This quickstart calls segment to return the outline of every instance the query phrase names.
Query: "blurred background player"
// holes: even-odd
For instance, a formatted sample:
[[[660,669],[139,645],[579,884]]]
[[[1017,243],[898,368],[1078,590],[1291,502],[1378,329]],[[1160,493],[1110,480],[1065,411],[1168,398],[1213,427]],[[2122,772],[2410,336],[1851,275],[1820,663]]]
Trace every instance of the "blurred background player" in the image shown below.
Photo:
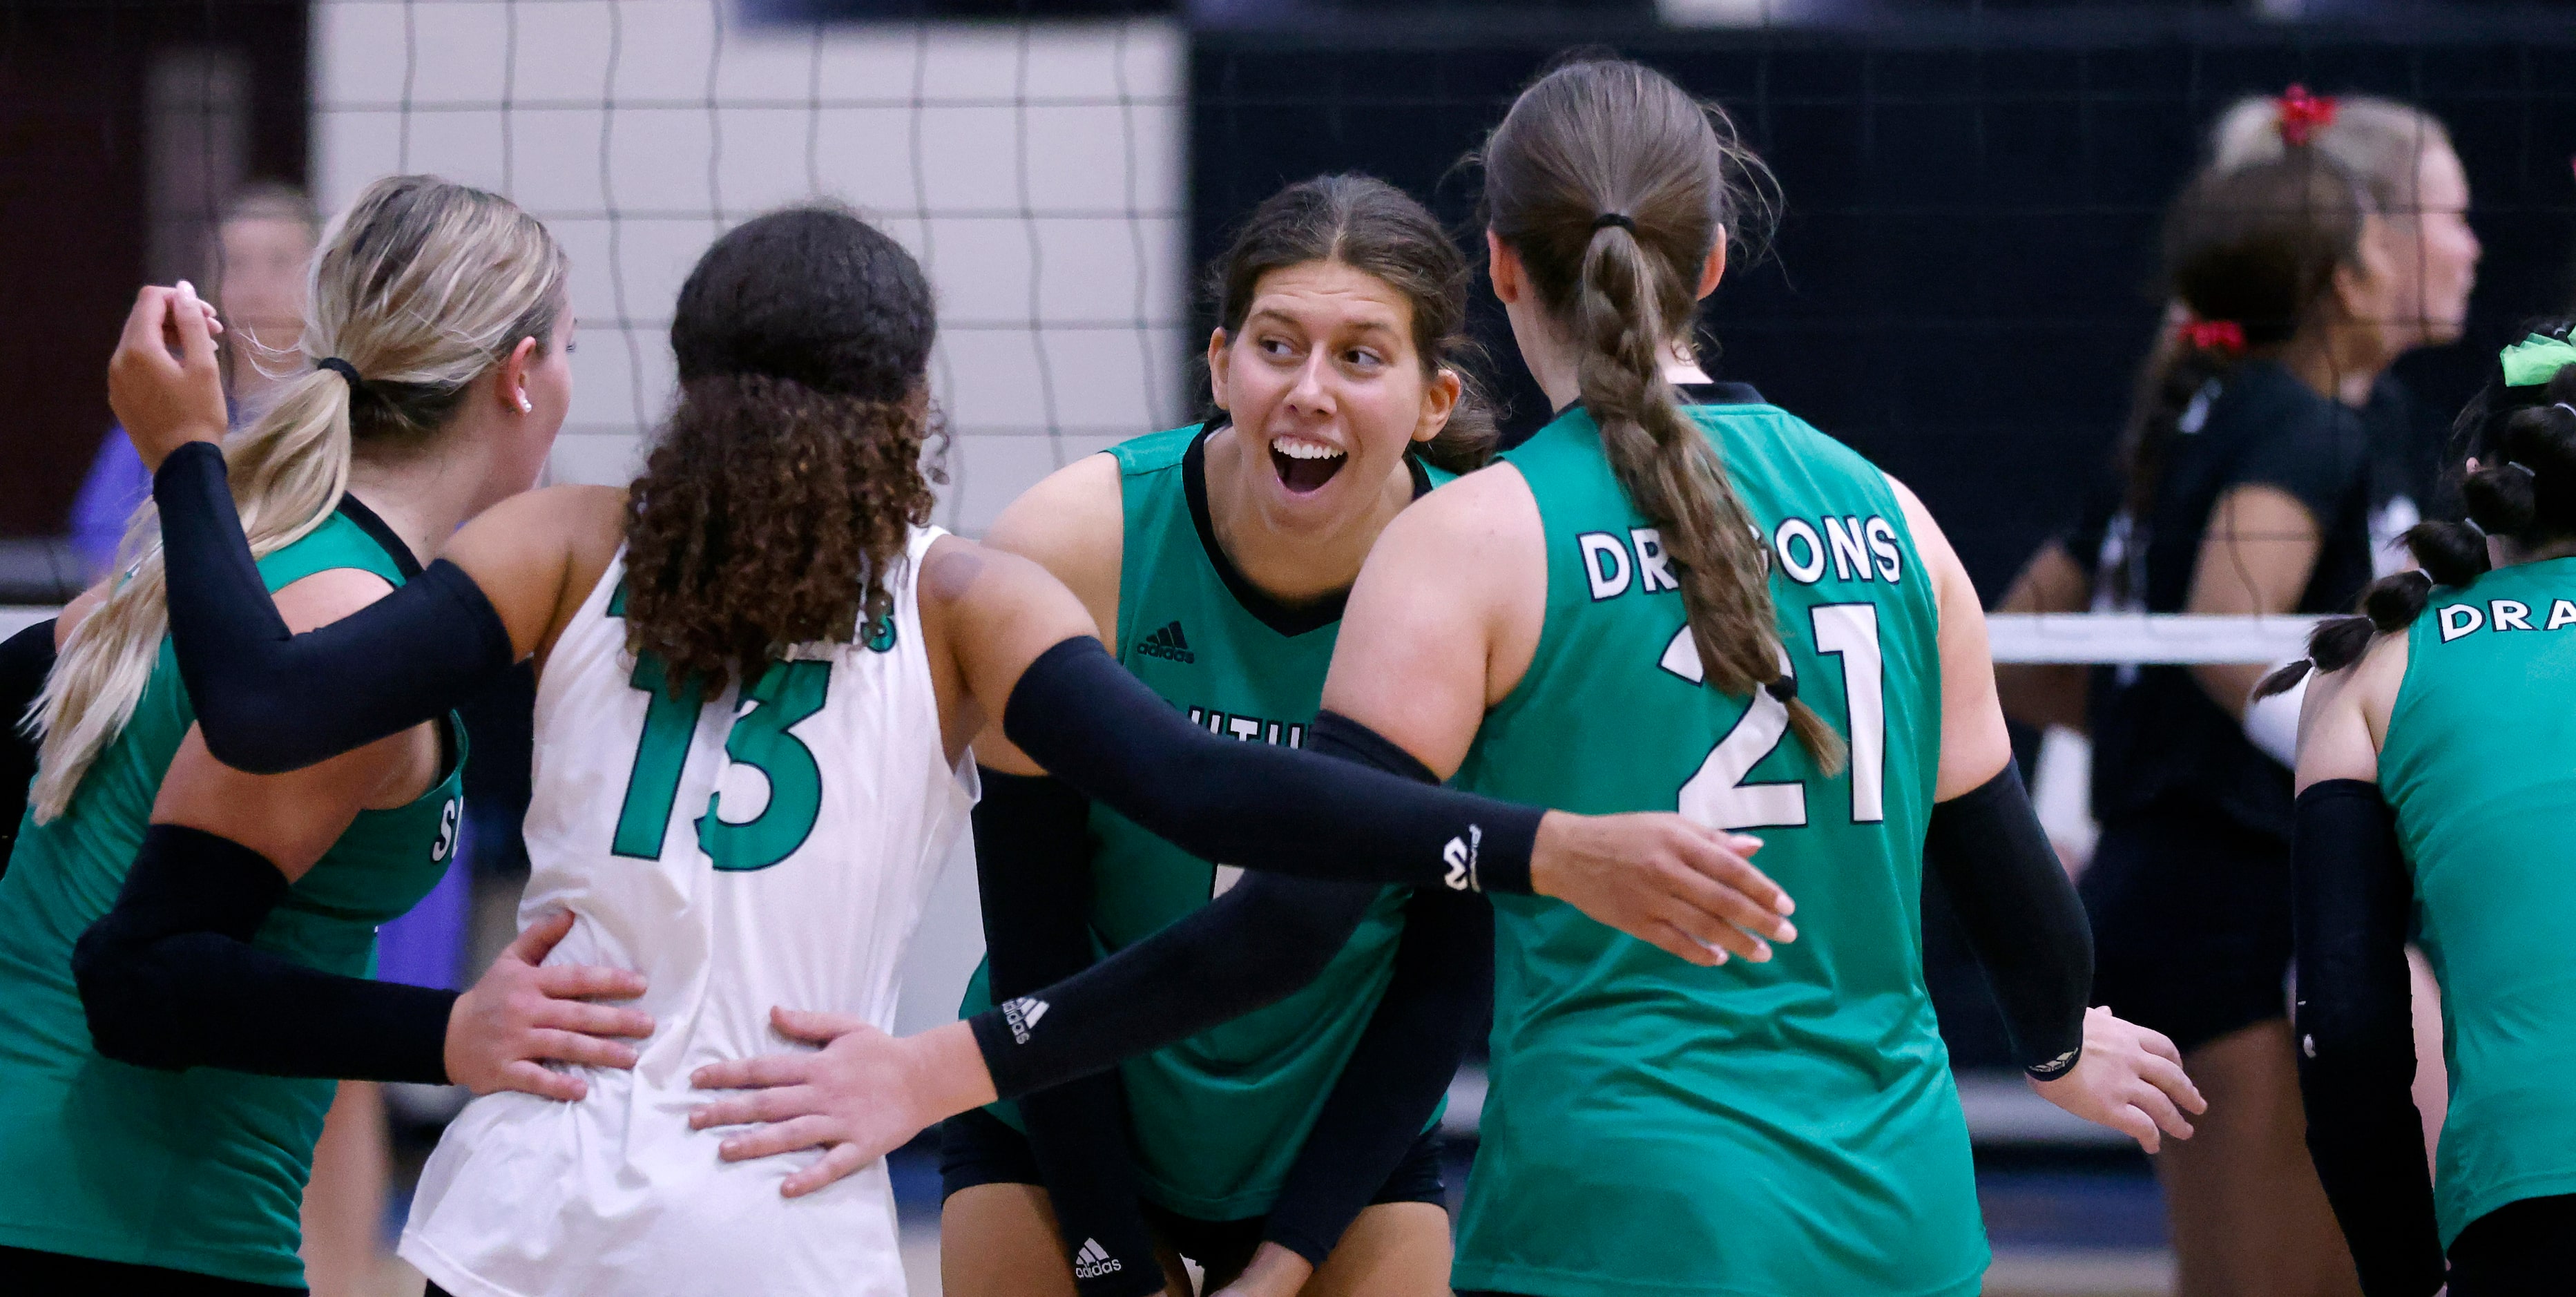
[[[2446,1284],[2453,1297],[2563,1292],[2576,1268],[2576,1155],[2560,1081],[2576,1048],[2576,968],[2563,937],[2576,910],[2565,867],[2565,822],[2576,797],[2576,744],[2565,699],[2576,665],[2576,352],[2564,319],[2542,322],[2500,356],[2497,375],[2460,415],[2458,449],[2469,522],[2422,524],[2407,537],[2424,570],[2389,577],[2371,588],[2364,616],[2330,623],[2317,634],[2297,762],[2296,894],[2299,1067],[2314,1160],[2370,1297],[2424,1297]],[[2427,1180],[2409,1088],[2416,1072],[2405,948],[2418,939],[2439,979],[2453,1083],[2434,1174]],[[2299,663],[2264,686],[2289,687],[2307,668]]]
[[[303,374],[296,346],[303,326],[307,280],[321,225],[308,197],[289,185],[261,184],[247,188],[226,203],[216,230],[207,295],[226,323],[230,344],[224,350],[226,391],[237,421],[256,418],[284,385]],[[129,517],[150,495],[150,475],[121,429],[109,429],[72,505],[70,537],[92,580],[106,573],[114,562]]]
[[[1040,561],[1092,609],[1103,642],[1172,705],[1227,736],[1300,747],[1317,708],[1343,602],[1378,531],[1415,498],[1491,455],[1493,418],[1465,373],[1469,266],[1437,221],[1412,198],[1372,178],[1334,175],[1293,184],[1255,209],[1207,276],[1218,319],[1207,353],[1215,415],[1202,424],[1141,437],[1055,473],[1001,515],[987,543]],[[1162,1290],[1138,1192],[1161,1240],[1202,1268],[1208,1289],[1243,1294],[1426,1293],[1445,1285],[1450,1251],[1434,1113],[1490,995],[1490,921],[1479,898],[1351,885],[1303,894],[1316,940],[1339,948],[1317,980],[1280,1002],[1124,1064],[1123,1070],[949,1119],[943,1130],[942,1282],[951,1296]],[[1080,971],[1098,946],[1112,952],[1204,905],[1240,872],[1189,856],[1053,779],[983,771],[975,846],[991,986],[970,985],[965,1017]]]
[[[2349,608],[2373,573],[2376,531],[2411,523],[2428,474],[2411,473],[2409,402],[2385,370],[2407,348],[2455,339],[2479,247],[2465,226],[2466,184],[2439,123],[2405,106],[2363,99],[2351,111],[2300,94],[2234,107],[2217,128],[2218,158],[2178,199],[2166,222],[2163,276],[2177,321],[2143,367],[2112,490],[2101,491],[2074,532],[2033,559],[1999,607],[2006,612],[2331,613]],[[2023,720],[2089,730],[2094,746],[2093,813],[2104,829],[2081,883],[2097,932],[2097,998],[2176,1040],[2214,1106],[2198,1137],[2157,1157],[2184,1292],[2349,1292],[2350,1271],[2302,1146],[2287,1023],[2290,701],[2247,709],[2259,664],[2108,668],[2007,667],[2003,694]]]

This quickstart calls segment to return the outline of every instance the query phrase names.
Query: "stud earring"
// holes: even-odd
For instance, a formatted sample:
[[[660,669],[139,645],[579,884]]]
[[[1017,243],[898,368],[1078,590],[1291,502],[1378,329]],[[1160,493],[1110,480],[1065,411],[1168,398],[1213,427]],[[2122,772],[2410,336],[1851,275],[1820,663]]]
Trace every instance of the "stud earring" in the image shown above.
[[[530,413],[534,410],[532,403],[523,391],[519,394],[517,402],[520,413]]]

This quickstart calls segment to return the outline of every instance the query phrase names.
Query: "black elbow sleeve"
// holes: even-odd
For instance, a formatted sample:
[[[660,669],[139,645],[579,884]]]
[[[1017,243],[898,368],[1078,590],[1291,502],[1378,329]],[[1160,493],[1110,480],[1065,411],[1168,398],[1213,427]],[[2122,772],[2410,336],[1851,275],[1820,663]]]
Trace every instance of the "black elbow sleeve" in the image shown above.
[[[255,851],[213,833],[156,823],[148,831],[115,905],[75,945],[72,969],[94,1044],[109,1059],[169,1071],[204,1065],[272,1075],[443,1083],[445,1028],[455,993],[322,973],[250,944],[289,885],[272,863]]]
[[[5,871],[24,813],[30,783],[36,772],[40,740],[23,725],[57,657],[54,641],[56,619],[50,618],[23,629],[0,644],[0,871]]]
[[[1986,973],[2012,1039],[2017,1063],[2036,1079],[2054,1079],[2071,1069],[2080,1057],[2093,969],[2092,937],[2086,912],[2036,817],[2016,766],[2008,762],[2001,773],[1973,791],[1933,807],[1925,840],[1925,863],[1945,888]]]
[[[2418,1112],[2410,1091],[2415,1071],[2410,982],[2404,951],[2414,898],[2392,811],[2375,783],[2333,779],[2303,790],[2295,803],[2292,854],[2296,1059],[2311,1159],[2352,1252],[2363,1288],[2371,1296],[2432,1294],[2446,1275]]]
[[[163,531],[171,635],[178,664],[210,753],[235,769],[274,774],[309,765],[436,718],[509,670],[516,659],[505,626],[487,597],[464,571],[443,559],[358,613],[301,635],[290,634],[259,573],[232,502],[220,450],[196,442],[171,453],[154,478]]]
[[[1092,639],[1074,636],[1054,646],[1030,663],[1004,707],[1003,726],[1009,738],[1045,769],[1194,855],[1251,869],[1342,881],[1442,886],[1460,890],[1528,892],[1530,859],[1543,811],[1396,778],[1375,769],[1281,746],[1219,738],[1193,725],[1124,670]]]
[[[1000,1004],[968,1020],[1001,1098],[1009,1099],[1105,1070],[1128,1058],[1174,1042],[1283,999],[1309,984],[1348,940],[1379,893],[1373,886],[1247,873],[1231,890],[1191,914],[1064,981]]]
[[[177,825],[151,824],[112,909],[85,932],[75,945],[72,968],[94,1043],[104,1056],[139,1066],[173,1069],[189,1066],[206,1052],[204,1017],[184,1010],[210,952],[199,937],[246,945],[289,886],[282,873],[260,853],[219,835]]]

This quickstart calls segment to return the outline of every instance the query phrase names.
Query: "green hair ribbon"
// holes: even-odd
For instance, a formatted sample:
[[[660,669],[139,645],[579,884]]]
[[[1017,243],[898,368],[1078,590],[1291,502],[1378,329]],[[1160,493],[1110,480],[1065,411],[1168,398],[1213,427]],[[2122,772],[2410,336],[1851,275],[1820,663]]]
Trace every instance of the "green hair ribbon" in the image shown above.
[[[2499,357],[2506,387],[2538,386],[2549,382],[2561,368],[2576,363],[2576,343],[2533,332],[2524,340],[2504,348]]]

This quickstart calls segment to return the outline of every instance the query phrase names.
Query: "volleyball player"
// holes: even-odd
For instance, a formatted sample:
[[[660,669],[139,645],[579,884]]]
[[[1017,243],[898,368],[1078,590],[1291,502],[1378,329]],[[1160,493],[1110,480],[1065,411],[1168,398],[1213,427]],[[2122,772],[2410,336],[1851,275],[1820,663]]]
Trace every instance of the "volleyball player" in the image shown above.
[[[2371,578],[2373,436],[2344,396],[2344,376],[2385,366],[2398,277],[2370,191],[2322,150],[2299,146],[2274,159],[2195,177],[2168,216],[2163,262],[2170,295],[2192,315],[2143,367],[2113,490],[2096,499],[2071,537],[2033,559],[2002,606],[2027,611],[2095,607],[2203,614],[2333,613],[2348,610]],[[2080,883],[2098,939],[2097,994],[2115,1010],[2173,1038],[2216,1107],[2197,1140],[2157,1156],[2184,1289],[2297,1293],[2350,1291],[2350,1268],[2302,1145],[2284,984],[2291,952],[2289,854],[2295,700],[2246,705],[2261,665],[2201,664],[2108,669],[2012,668],[2011,684],[2055,676],[2079,687],[2053,719],[2087,721],[2094,746],[2094,809],[2103,833]]]
[[[1300,745],[1315,715],[1346,590],[1383,525],[1419,495],[1490,455],[1493,422],[1460,371],[1469,266],[1433,216],[1400,190],[1365,176],[1329,176],[1293,184],[1254,210],[1208,276],[1219,319],[1207,353],[1216,418],[1130,441],[1057,472],[1003,512],[986,542],[1041,562],[1081,599],[1128,670],[1208,729],[1250,741]],[[1489,989],[1490,922],[1480,903],[1451,894],[1352,886],[1314,894],[1314,940],[1330,960],[1295,996],[1129,1062],[1123,1070],[950,1119],[944,1139],[943,1285],[955,1297],[1162,1291],[1152,1238],[1200,1264],[1209,1292],[1281,1293],[1423,1293],[1446,1283],[1450,1242],[1433,1116]],[[1114,951],[1204,905],[1234,872],[1182,852],[1049,778],[985,769],[976,850],[993,988],[970,986],[968,1015],[1081,970],[1092,961],[1093,931]],[[978,747],[988,762],[1021,760],[996,739]],[[1141,1188],[1155,1229],[1133,1209]]]
[[[1674,805],[1701,823],[1764,831],[1764,864],[1797,880],[1805,931],[1770,962],[1677,963],[1553,903],[1498,895],[1492,1088],[1459,1238],[1455,1286],[1535,1294],[1974,1293],[1987,1261],[1965,1128],[1921,976],[1917,901],[1923,860],[1946,874],[2041,1094],[2153,1147],[2201,1106],[2166,1041],[2085,1004],[2089,955],[2083,916],[2013,774],[1973,589],[1920,505],[1858,457],[1772,406],[1677,406],[1665,370],[1683,349],[1693,303],[1722,275],[1735,151],[1708,111],[1659,74],[1627,62],[1581,62],[1549,74],[1521,96],[1484,150],[1492,273],[1526,363],[1564,413],[1499,464],[1439,489],[1388,524],[1351,595],[1310,745],[1327,744],[1426,782],[1573,798],[1600,811]],[[1022,1088],[1102,1065],[1135,1019],[1209,994],[1132,975],[1156,954],[1149,940],[1044,993],[1042,1023],[989,1015],[897,1042],[854,1029],[818,1053],[710,1066],[704,1085],[772,1087],[713,1101],[697,1121],[771,1123],[738,1137],[729,1157],[792,1147],[813,1130],[863,1130],[890,1141],[942,1115],[941,1096]],[[1849,754],[1816,707],[1844,713]]]
[[[596,1073],[576,1103],[478,1101],[451,1126],[424,1175],[402,1251],[447,1292],[899,1291],[902,1280],[877,1125],[790,1124],[766,1151],[684,1121],[695,1076],[788,1039],[883,1035],[904,944],[974,792],[965,745],[992,721],[1031,760],[1197,856],[1324,878],[1426,884],[1473,877],[1492,890],[1558,893],[1701,962],[1782,934],[1786,899],[1741,858],[1746,844],[1671,815],[1568,817],[1408,783],[1351,763],[1217,737],[1186,719],[1102,652],[1092,615],[1034,562],[937,534],[921,454],[933,429],[924,380],[934,329],[929,288],[908,254],[853,215],[809,207],[753,219],[718,240],[686,281],[673,320],[681,400],[632,489],[556,488],[507,502],[466,526],[422,577],[349,621],[293,636],[253,578],[218,459],[207,420],[127,419],[155,477],[172,564],[173,633],[213,744],[252,765],[294,765],[415,717],[536,653],[540,671],[529,915],[558,903],[580,915],[565,950],[647,973],[643,1004],[661,1025],[633,1071]],[[1256,930],[1223,961],[1195,968],[1196,988],[1222,1001],[1267,938]],[[1002,1097],[974,1078],[921,1099],[953,1113]],[[1046,1007],[1020,998],[975,1020],[1035,1029]],[[1200,914],[1236,914],[1265,888],[1250,878]],[[758,1153],[826,1146],[804,1165]],[[941,1037],[971,1064],[971,1037]]]
[[[2309,1149],[2370,1297],[2423,1297],[2447,1285],[2453,1297],[2522,1297],[2566,1291],[2576,1270],[2576,1131],[2571,1131],[2563,1086],[2576,1049],[2576,959],[2565,940],[2576,910],[2566,859],[2568,812],[2576,806],[2576,741],[2565,694],[2576,665],[2576,380],[2576,347],[2565,320],[2546,323],[2502,354],[2497,372],[2459,420],[2468,523],[2423,523],[2407,537],[2424,570],[2383,579],[2369,591],[2366,616],[2328,622],[2311,641],[2319,676],[2307,690],[2297,760],[2295,1028]],[[2439,980],[2452,1088],[2429,1181],[2410,1086],[2415,1073],[2405,945],[2420,942]],[[2296,682],[2307,664],[2294,664],[2264,688]]]
[[[210,757],[164,640],[164,572],[146,508],[133,523],[126,575],[75,600],[58,622],[64,639],[42,695],[43,737],[30,809],[0,891],[0,1271],[12,1291],[302,1291],[298,1205],[337,1077],[578,1090],[531,1060],[578,1059],[613,1068],[632,1058],[619,1037],[650,1029],[633,1011],[548,999],[638,990],[633,973],[532,966],[561,927],[539,925],[465,995],[366,981],[376,925],[405,911],[440,878],[456,840],[464,737],[451,721],[411,728],[306,772],[256,777]],[[530,485],[569,403],[566,261],[542,225],[502,199],[422,176],[372,185],[340,221],[316,263],[305,356],[378,374],[363,392],[335,368],[312,368],[231,445],[244,517],[263,555],[249,575],[295,625],[316,627],[377,599],[419,571],[416,555],[492,500]],[[227,415],[206,310],[189,291],[146,290],[124,342],[129,352],[160,349],[173,316],[189,325],[187,413],[219,437]],[[138,413],[131,384],[116,384],[121,414]],[[408,1027],[402,1047],[386,1047],[383,1026]]]

